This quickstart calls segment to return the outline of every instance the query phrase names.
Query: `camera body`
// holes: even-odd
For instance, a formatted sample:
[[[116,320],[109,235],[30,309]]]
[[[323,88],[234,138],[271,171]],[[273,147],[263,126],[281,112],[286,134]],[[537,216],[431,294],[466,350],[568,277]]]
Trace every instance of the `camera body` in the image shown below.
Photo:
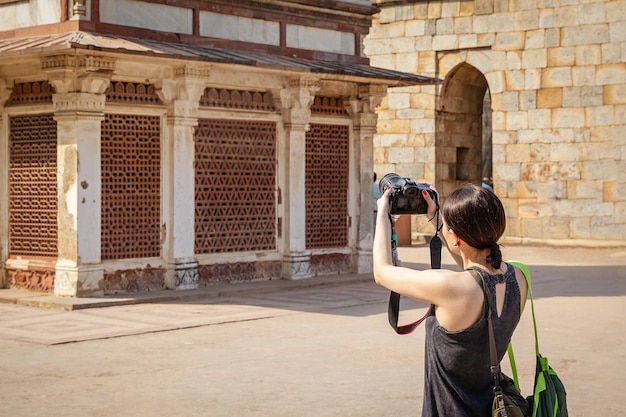
[[[426,190],[434,201],[437,202],[437,196],[436,192],[426,185],[417,183],[409,178],[403,178],[395,173],[388,173],[379,181],[379,188],[382,193],[388,188],[391,188],[390,197],[390,212],[392,215],[413,214],[425,214],[428,210],[428,205],[421,191]]]

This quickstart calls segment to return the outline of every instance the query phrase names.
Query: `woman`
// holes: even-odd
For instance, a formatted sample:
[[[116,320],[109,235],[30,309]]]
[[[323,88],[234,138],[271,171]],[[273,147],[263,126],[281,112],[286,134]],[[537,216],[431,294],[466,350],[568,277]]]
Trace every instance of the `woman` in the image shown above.
[[[527,289],[525,278],[519,269],[502,261],[502,255],[497,242],[504,232],[506,224],[504,209],[498,197],[490,190],[474,185],[465,185],[452,192],[446,200],[442,215],[427,192],[422,193],[428,204],[428,219],[436,227],[442,227],[440,235],[461,271],[441,269],[416,270],[392,264],[391,231],[389,216],[389,189],[378,201],[377,230],[374,241],[374,276],[377,283],[399,294],[435,305],[434,312],[425,320],[425,381],[422,417],[444,416],[449,417],[490,417],[493,397],[493,382],[490,372],[489,348],[484,293],[467,268],[477,269],[486,281],[495,307],[492,316],[499,361],[503,357],[524,307]]]

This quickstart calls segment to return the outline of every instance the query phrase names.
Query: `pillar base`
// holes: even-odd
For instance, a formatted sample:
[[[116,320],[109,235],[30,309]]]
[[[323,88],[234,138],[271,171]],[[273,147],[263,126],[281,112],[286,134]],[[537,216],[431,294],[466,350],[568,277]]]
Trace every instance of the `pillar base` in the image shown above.
[[[304,253],[294,253],[283,256],[282,263],[282,278],[294,280],[309,278],[312,276],[311,261],[311,252],[306,252]]]
[[[187,261],[168,265],[166,273],[165,282],[165,288],[177,290],[186,290],[199,288],[199,281],[198,264],[194,261]]]
[[[55,272],[54,287],[54,294],[58,296],[80,297],[89,296],[100,296],[104,295],[104,270],[102,265],[79,266],[71,265],[66,265],[57,263]]]
[[[365,274],[373,272],[373,252],[370,250],[360,250],[352,254],[352,263],[351,267],[352,271],[358,274]]]

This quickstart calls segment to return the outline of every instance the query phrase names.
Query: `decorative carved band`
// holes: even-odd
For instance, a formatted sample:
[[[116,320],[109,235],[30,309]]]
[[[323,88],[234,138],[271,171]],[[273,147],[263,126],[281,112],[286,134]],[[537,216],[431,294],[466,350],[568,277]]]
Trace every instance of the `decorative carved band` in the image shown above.
[[[315,91],[319,90],[319,81],[316,79],[300,78],[295,79],[289,79],[289,87],[293,89],[311,89]]]
[[[384,85],[362,84],[358,86],[358,91],[359,97],[374,96],[383,97],[386,95],[388,86]]]
[[[25,270],[19,269],[7,269],[7,273],[9,278],[9,286],[10,288],[52,293],[54,289],[55,269],[35,268],[30,268]]]
[[[87,55],[86,56],[64,55],[58,55],[54,56],[41,57],[41,66],[42,70],[56,70],[69,68],[89,71],[93,72],[98,71],[105,71],[110,72],[114,71],[115,61],[113,58],[107,57]]]
[[[80,112],[85,114],[88,113],[103,113],[105,108],[105,97],[97,94],[83,93],[69,93],[67,94],[55,94],[53,97],[53,107],[57,117],[61,117],[60,112]],[[101,118],[98,114],[97,118]]]
[[[202,96],[200,100],[200,105],[208,107],[222,107],[232,109],[268,111],[274,111],[275,107],[271,92],[266,92],[207,88]]]
[[[183,78],[187,77],[198,78],[208,78],[210,75],[210,68],[206,67],[201,67],[190,65],[183,65],[185,66],[176,67],[174,70],[174,74],[175,78]]]
[[[154,86],[150,84],[127,82],[117,82],[112,82],[105,92],[108,102],[113,102],[129,104],[150,104],[159,105],[163,103],[157,94]]]
[[[7,105],[29,105],[47,103],[52,103],[52,96],[55,92],[54,86],[53,86],[46,81],[36,81],[32,82],[16,83],[13,88]]]
[[[334,97],[316,96],[313,103],[311,107],[311,113],[330,115],[343,116],[347,116],[349,115],[344,105],[343,99],[340,97]]]

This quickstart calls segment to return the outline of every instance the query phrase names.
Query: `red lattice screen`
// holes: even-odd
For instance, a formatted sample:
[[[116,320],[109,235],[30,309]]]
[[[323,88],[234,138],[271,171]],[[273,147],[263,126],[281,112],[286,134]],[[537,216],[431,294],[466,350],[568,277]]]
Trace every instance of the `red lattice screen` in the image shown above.
[[[52,114],[41,114],[10,117],[9,150],[9,255],[57,257],[57,178],[56,174],[57,164],[57,125]]]
[[[270,250],[276,250],[276,203],[275,199],[276,151],[276,123],[270,122],[231,120],[200,119],[195,135],[195,253],[213,253]]]
[[[102,260],[154,257],[160,257],[160,227],[161,223],[160,208],[160,161],[161,157],[160,144],[160,116],[151,116],[107,114],[102,124],[101,156],[102,182],[102,250]]]
[[[349,126],[337,125],[311,124],[311,129],[306,135],[306,171],[305,176],[307,249],[347,246],[348,241],[348,191],[349,169]]]

